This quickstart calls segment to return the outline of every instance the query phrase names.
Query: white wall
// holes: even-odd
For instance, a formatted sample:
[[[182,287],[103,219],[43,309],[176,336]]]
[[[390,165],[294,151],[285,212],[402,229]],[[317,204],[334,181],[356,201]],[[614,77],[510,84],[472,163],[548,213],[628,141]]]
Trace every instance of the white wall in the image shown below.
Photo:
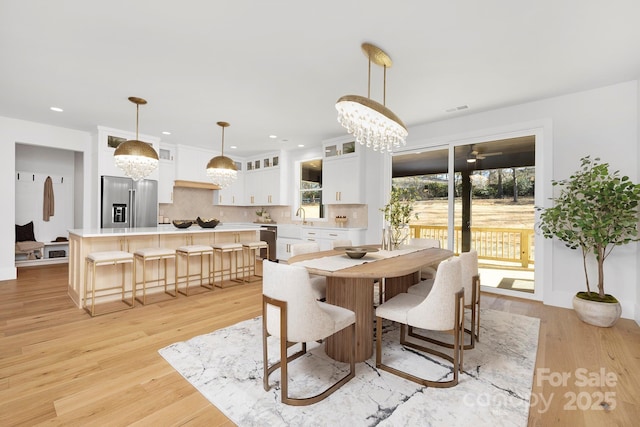
[[[57,236],[67,237],[67,230],[74,227],[74,183],[75,155],[74,151],[56,149],[45,147],[16,144],[16,158],[15,162],[17,175],[15,181],[16,190],[15,213],[16,224],[25,224],[32,220],[34,224],[34,234],[37,241],[44,242],[53,241]],[[52,178],[54,199],[54,215],[50,217],[48,221],[43,221],[43,204],[44,182],[48,175]],[[79,203],[82,198],[78,198]]]
[[[599,157],[637,182],[640,171],[638,147],[639,140],[638,91],[637,80],[606,87],[466,116],[416,127],[409,129],[408,146],[415,148],[502,133],[514,132],[527,127],[542,129],[544,155],[537,158],[536,169],[544,179],[537,189],[537,199],[549,207],[551,192],[550,179],[565,179],[579,167],[579,159],[587,154]],[[536,265],[536,286],[543,286],[543,299],[546,304],[569,307],[574,293],[585,288],[582,273],[582,259],[580,253],[567,249],[563,244],[550,240],[536,238],[536,254],[544,253],[542,265]],[[605,265],[605,290],[620,299],[623,309],[623,318],[637,318],[638,294],[638,244],[632,244],[625,247],[616,248]]]
[[[15,256],[14,252],[15,240],[15,191],[14,176],[16,169],[15,149],[16,143],[50,147],[80,152],[84,153],[84,168],[87,176],[91,178],[93,170],[91,164],[92,153],[91,138],[90,133],[8,118],[0,117],[0,146],[3,150],[4,155],[0,157],[0,181],[2,185],[3,200],[9,208],[0,210],[0,264],[0,280],[16,279]],[[83,191],[83,224],[91,224],[89,219],[92,211],[92,195],[86,185]]]
[[[640,324],[640,249],[636,255],[636,296],[635,313],[635,317],[636,323]],[[636,107],[637,119],[637,128],[638,140],[637,145],[640,146],[640,84],[638,84],[636,90],[637,88],[637,103]],[[640,176],[640,150],[638,150],[638,154],[636,158],[637,165],[638,171],[638,176]],[[640,83],[640,78],[638,80]]]

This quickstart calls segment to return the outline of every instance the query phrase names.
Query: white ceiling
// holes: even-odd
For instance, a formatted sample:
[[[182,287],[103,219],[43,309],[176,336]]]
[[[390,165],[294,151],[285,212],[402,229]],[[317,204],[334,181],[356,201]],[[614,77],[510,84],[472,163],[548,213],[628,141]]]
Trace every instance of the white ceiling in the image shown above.
[[[360,50],[361,42],[373,42],[389,54],[394,63],[387,73],[387,104],[409,127],[456,116],[640,78],[640,2],[636,0],[521,0],[377,1],[326,0],[313,2],[294,0],[248,1],[176,0],[0,0],[0,115],[94,132],[98,125],[135,131],[135,106],[126,100],[130,96],[144,97],[149,103],[140,110],[140,133],[160,136],[164,141],[220,149],[220,120],[232,123],[225,133],[225,154],[243,156],[259,151],[318,145],[324,139],[347,134],[336,121],[335,101],[344,94],[367,95],[367,60]],[[372,73],[372,98],[382,102],[382,71],[374,66]],[[444,110],[466,104],[470,109],[452,113]],[[65,109],[61,114],[48,110],[51,105]]]

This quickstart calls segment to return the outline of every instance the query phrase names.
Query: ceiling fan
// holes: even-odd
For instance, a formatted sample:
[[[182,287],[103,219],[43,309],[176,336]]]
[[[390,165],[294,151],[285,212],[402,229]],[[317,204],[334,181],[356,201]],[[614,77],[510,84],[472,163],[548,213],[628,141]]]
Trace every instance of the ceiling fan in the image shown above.
[[[501,155],[504,153],[500,152],[495,152],[481,153],[476,149],[472,147],[472,148],[468,155],[467,156],[467,162],[470,163],[474,163],[478,160],[482,160],[486,158],[492,156]]]

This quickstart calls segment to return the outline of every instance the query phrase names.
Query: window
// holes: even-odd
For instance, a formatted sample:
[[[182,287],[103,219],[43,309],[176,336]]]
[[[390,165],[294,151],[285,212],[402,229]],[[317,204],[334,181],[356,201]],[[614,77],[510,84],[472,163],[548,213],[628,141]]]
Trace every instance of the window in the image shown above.
[[[315,159],[307,161],[301,163],[300,176],[299,195],[300,205],[305,211],[306,218],[324,218],[324,208],[322,198],[322,159]]]

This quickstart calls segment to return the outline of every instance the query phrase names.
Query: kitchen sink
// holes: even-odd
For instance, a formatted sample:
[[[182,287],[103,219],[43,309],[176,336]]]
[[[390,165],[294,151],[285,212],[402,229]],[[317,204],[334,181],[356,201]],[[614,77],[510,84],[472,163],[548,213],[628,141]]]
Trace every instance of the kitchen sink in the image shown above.
[[[291,224],[278,224],[278,237],[287,238],[301,239],[303,234],[303,228],[301,225]]]

